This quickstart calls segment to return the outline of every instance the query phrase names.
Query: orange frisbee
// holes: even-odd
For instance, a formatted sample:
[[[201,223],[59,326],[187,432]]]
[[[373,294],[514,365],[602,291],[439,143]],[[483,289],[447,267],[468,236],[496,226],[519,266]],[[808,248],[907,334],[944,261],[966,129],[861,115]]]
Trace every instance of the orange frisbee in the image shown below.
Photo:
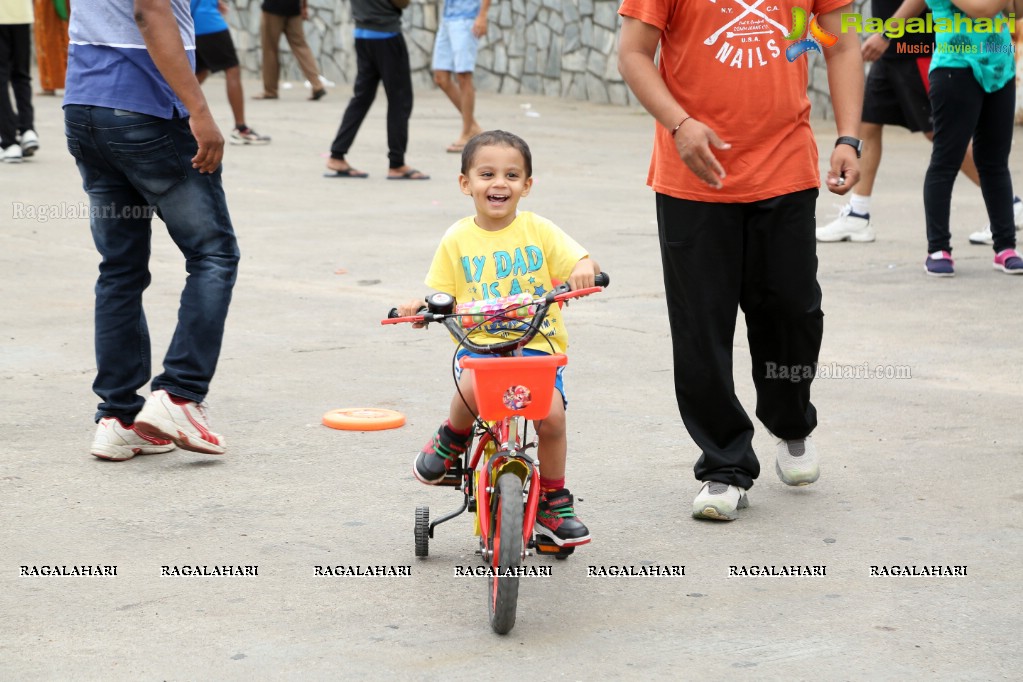
[[[377,408],[342,408],[329,411],[322,416],[322,423],[328,427],[341,430],[370,431],[398,428],[405,424],[405,417],[402,413],[392,410]]]

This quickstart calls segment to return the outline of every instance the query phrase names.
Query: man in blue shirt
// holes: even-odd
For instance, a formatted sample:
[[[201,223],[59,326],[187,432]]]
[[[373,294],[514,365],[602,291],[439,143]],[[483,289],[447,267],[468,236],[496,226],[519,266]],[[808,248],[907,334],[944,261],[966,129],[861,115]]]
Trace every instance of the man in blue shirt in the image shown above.
[[[462,131],[460,137],[446,149],[450,153],[460,153],[470,138],[483,130],[474,117],[475,107],[475,89],[473,79],[478,47],[479,38],[486,34],[490,0],[444,0],[444,9],[435,42],[432,63],[435,82],[448,97],[462,117]]]
[[[270,137],[260,135],[245,124],[244,98],[239,61],[227,23],[224,16],[229,8],[224,0],[190,0],[190,9],[195,28],[196,58],[196,77],[202,84],[210,73],[224,71],[228,100],[236,122],[229,139],[232,144],[266,144],[270,142]]]
[[[98,425],[91,453],[106,460],[125,460],[139,454],[166,452],[176,446],[198,452],[221,455],[225,450],[224,438],[210,430],[203,402],[216,367],[240,255],[220,179],[224,142],[194,73],[194,35],[188,0],[76,0],[72,7],[68,66],[64,105],[68,149],[75,158],[90,202],[90,228],[102,260],[95,290],[95,342],[97,373],[93,388],[101,400],[95,417]],[[185,258],[188,275],[180,300],[177,325],[164,361],[164,371],[151,380],[152,394],[146,401],[136,392],[151,378],[150,341],[141,297],[150,281],[149,262],[152,212],[161,218]]]

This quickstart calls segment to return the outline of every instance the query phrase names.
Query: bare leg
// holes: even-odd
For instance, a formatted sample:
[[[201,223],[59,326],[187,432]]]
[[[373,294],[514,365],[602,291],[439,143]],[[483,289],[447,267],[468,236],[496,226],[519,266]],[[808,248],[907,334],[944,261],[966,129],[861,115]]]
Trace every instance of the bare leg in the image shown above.
[[[197,81],[201,84],[206,80],[210,72],[207,70],[203,70],[196,73],[196,77]]]
[[[883,125],[863,122],[860,127],[863,143],[862,157],[860,161],[860,168],[861,174],[860,179],[853,189],[854,193],[860,196],[871,196],[873,187],[881,160],[882,154]]]
[[[452,146],[462,146],[474,135],[483,130],[474,119],[475,91],[471,73],[463,74],[456,74],[457,81],[453,80],[449,71],[434,71],[434,81],[449,99],[462,116],[463,122],[463,129],[460,137]]]
[[[462,115],[463,123],[462,134],[458,142],[464,145],[472,137],[483,130],[474,117],[475,101],[475,90],[472,72],[457,73],[457,78],[461,104],[459,110]]]
[[[456,392],[451,401],[449,412],[449,421],[453,429],[459,431],[467,431],[474,425],[477,409],[472,385],[471,376],[468,370],[463,372],[459,382],[460,394]],[[463,397],[470,404],[471,410],[463,401]]]
[[[227,69],[225,73],[226,81],[226,87],[228,100],[233,113],[236,128],[245,124],[244,98],[243,89],[240,73],[240,67],[235,66]]]
[[[560,479],[565,477],[566,470],[567,450],[566,418],[563,400],[559,391],[555,390],[552,399],[551,411],[545,419],[536,423],[539,440],[537,454],[542,474],[545,479]]]
[[[456,109],[460,111],[461,105],[461,100],[459,91],[457,86],[451,77],[451,72],[447,71],[434,71],[434,81],[443,92],[445,93]]]

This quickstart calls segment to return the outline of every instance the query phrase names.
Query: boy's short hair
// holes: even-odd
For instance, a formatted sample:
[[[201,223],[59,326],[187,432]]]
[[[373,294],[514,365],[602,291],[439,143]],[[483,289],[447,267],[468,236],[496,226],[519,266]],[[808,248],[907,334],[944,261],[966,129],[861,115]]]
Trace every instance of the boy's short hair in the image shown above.
[[[507,146],[518,150],[523,156],[525,168],[525,174],[528,179],[532,174],[532,162],[531,153],[527,143],[520,137],[512,133],[501,130],[492,130],[480,133],[469,140],[463,148],[461,163],[461,174],[467,175],[477,151],[481,146]]]

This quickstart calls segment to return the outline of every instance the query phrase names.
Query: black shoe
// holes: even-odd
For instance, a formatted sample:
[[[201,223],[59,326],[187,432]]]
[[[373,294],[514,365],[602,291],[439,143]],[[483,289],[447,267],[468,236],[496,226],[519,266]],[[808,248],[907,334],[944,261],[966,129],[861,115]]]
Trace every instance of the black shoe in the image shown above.
[[[425,484],[433,485],[441,481],[449,469],[465,452],[468,447],[471,434],[457,434],[450,429],[449,423],[445,421],[431,440],[416,457],[413,468],[413,473],[416,479]]]
[[[572,547],[590,542],[589,530],[576,515],[573,506],[573,497],[567,489],[562,489],[542,494],[538,509],[534,531],[550,538],[560,547]]]

